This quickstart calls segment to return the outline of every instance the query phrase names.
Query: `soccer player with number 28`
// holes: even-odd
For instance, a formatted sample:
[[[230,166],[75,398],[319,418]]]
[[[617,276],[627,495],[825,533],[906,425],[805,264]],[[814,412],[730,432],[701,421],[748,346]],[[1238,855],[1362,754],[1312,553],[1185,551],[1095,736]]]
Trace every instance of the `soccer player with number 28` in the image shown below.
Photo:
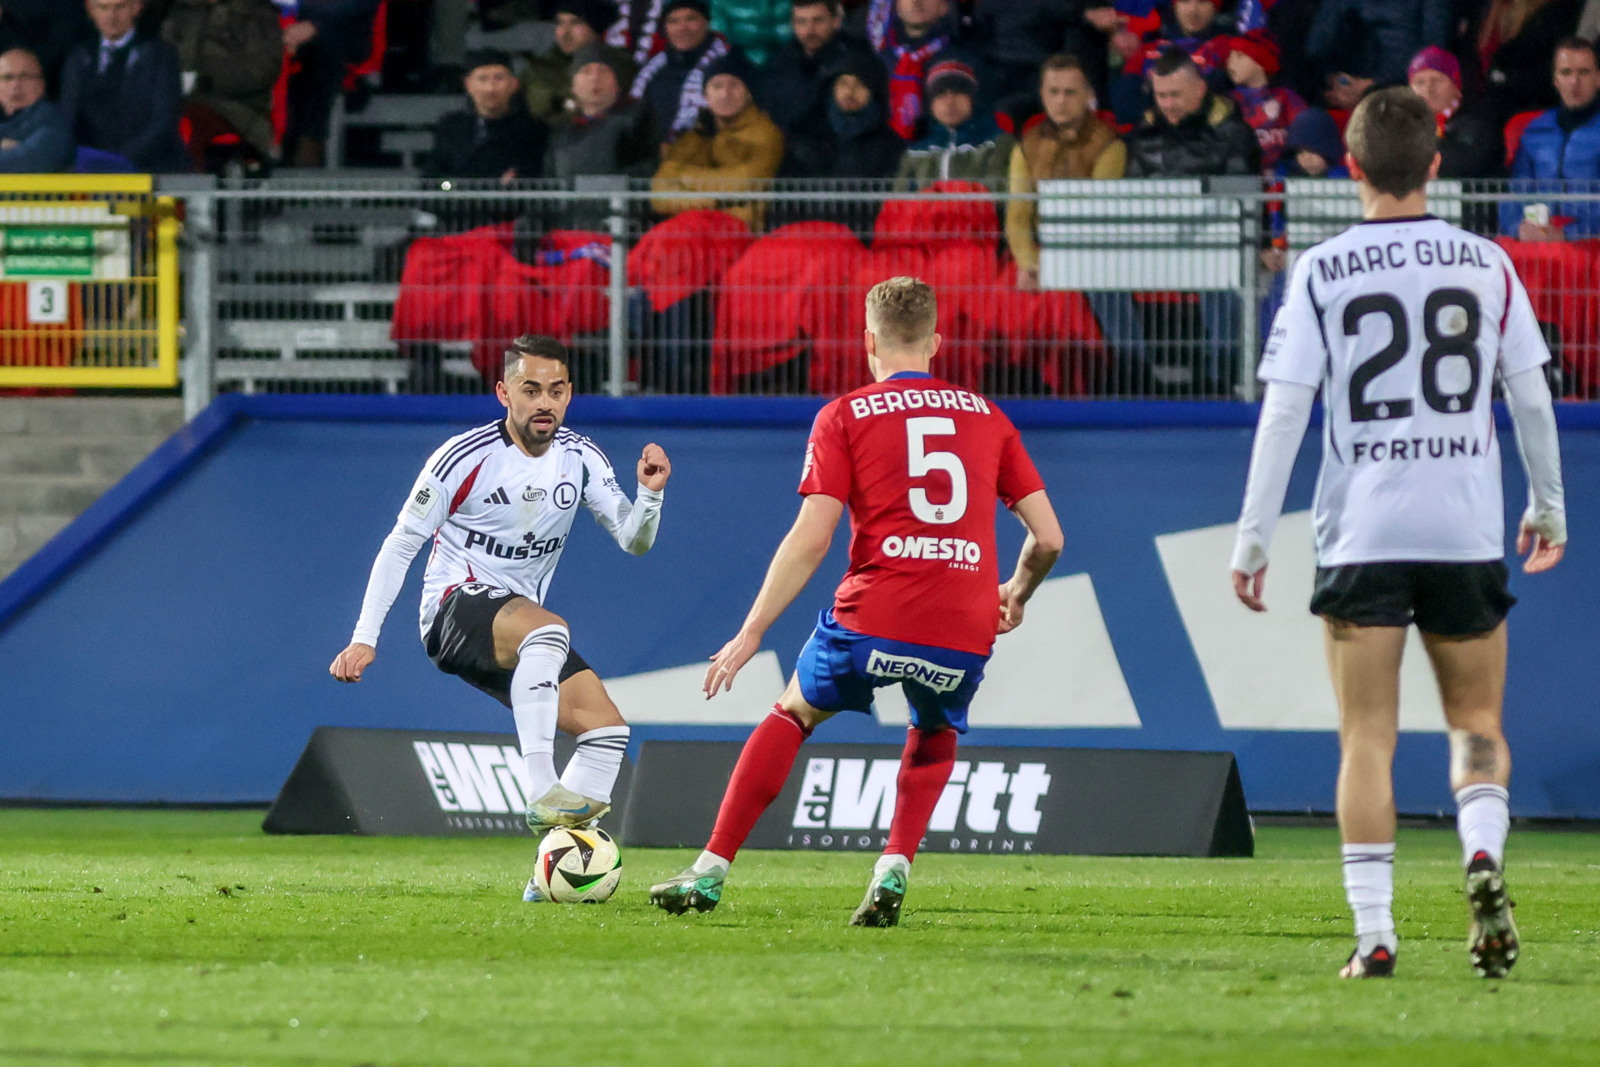
[[[1399,667],[1409,624],[1417,625],[1437,678],[1447,724],[1470,911],[1469,955],[1479,974],[1501,978],[1515,962],[1520,947],[1501,868],[1509,823],[1509,754],[1501,725],[1507,650],[1505,618],[1515,601],[1507,587],[1501,471],[1491,392],[1497,377],[1507,397],[1531,491],[1517,540],[1528,574],[1549,570],[1562,559],[1566,525],[1556,426],[1544,366],[1550,358],[1522,283],[1498,246],[1426,214],[1425,186],[1439,166],[1435,118],[1422,99],[1401,86],[1368,96],[1355,110],[1347,132],[1349,170],[1358,183],[1365,221],[1298,258],[1259,373],[1267,385],[1232,562],[1234,589],[1244,605],[1261,612],[1267,551],[1318,387],[1324,392],[1323,455],[1314,513],[1318,565],[1311,610],[1325,620],[1325,646],[1340,713],[1341,762],[1336,797],[1346,890],[1359,940],[1342,977],[1392,976],[1397,948],[1392,902],[1395,819],[1392,767],[1398,727]]]
[[[745,745],[728,785],[708,847],[691,868],[651,889],[651,901],[670,912],[708,911],[718,903],[729,867],[753,826],[784,785],[802,743],[820,723],[841,711],[870,712],[874,688],[900,683],[912,710],[888,842],[852,925],[896,926],[913,858],[953,767],[957,740],[996,636],[1021,625],[1025,604],[1059,556],[1063,537],[1039,476],[1010,420],[984,398],[931,377],[927,370],[939,344],[935,292],[922,281],[900,276],[876,285],[866,297],[865,348],[875,382],[830,403],[816,417],[805,457],[800,514],[771,562],[766,579],[739,633],[714,656],[703,686],[708,698],[727,687],[759,648],[764,633],[798,595],[822,561],[845,506],[853,515],[849,570],[802,652],[787,690]],[[997,497],[1016,513],[1029,530],[1014,575],[998,585],[993,506]]]

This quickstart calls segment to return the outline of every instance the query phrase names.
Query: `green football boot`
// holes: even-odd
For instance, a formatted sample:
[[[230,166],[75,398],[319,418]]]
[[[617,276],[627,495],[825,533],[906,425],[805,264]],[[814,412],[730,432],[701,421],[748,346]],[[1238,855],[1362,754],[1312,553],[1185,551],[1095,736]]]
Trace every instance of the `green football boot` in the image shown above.
[[[719,903],[727,871],[719,866],[702,873],[691,867],[674,877],[650,887],[650,902],[672,914],[683,914],[688,911],[709,912]]]

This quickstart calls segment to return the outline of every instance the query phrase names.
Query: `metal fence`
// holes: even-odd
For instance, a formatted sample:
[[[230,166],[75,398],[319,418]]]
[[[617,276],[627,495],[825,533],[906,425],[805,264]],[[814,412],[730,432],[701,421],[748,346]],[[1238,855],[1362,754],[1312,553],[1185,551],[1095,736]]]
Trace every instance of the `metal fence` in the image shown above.
[[[148,175],[82,176],[51,175],[0,177],[0,387],[171,387],[178,382],[178,311],[177,206],[173,198],[154,195]]]
[[[868,380],[861,346],[866,288],[895,273],[921,275],[939,290],[944,345],[935,368],[947,378],[997,396],[1251,399],[1260,344],[1294,255],[1360,219],[1351,182],[1302,181],[1266,190],[1256,181],[1045,182],[1037,195],[1015,196],[968,183],[913,190],[890,183],[795,183],[653,194],[648,183],[596,179],[573,190],[553,183],[328,182],[299,183],[279,181],[188,194],[187,392],[193,409],[218,391],[479,392],[487,388],[509,339],[525,331],[557,335],[572,346],[579,389],[625,393],[833,394]],[[1508,243],[1557,352],[1557,386],[1569,397],[1594,395],[1600,336],[1593,242]],[[1520,215],[1524,197],[1501,184],[1441,183],[1432,190],[1435,212],[1488,235]],[[1035,205],[1038,275],[1017,269],[1005,236],[1009,203]],[[1588,211],[1597,193],[1542,190],[1538,199],[1560,212]]]

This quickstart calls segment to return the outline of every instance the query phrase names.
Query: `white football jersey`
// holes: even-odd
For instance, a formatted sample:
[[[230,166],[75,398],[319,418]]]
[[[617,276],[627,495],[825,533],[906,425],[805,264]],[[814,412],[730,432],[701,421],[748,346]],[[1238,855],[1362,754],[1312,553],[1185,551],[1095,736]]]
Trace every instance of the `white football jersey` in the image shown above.
[[[1260,379],[1321,387],[1324,410],[1323,455],[1314,508],[1318,564],[1328,566],[1384,561],[1484,561],[1504,558],[1504,519],[1499,448],[1491,404],[1493,380],[1543,365],[1551,359],[1524,288],[1506,254],[1496,244],[1432,217],[1363,222],[1299,256],[1261,361]]]
[[[640,515],[623,491],[607,458],[590,439],[566,428],[560,428],[546,454],[532,458],[517,447],[502,420],[453,437],[430,457],[399,516],[398,526],[434,541],[425,571],[420,623],[424,639],[445,594],[456,585],[482,583],[506,589],[543,604],[580,502],[623,546],[642,535],[652,540],[661,497],[640,486]]]

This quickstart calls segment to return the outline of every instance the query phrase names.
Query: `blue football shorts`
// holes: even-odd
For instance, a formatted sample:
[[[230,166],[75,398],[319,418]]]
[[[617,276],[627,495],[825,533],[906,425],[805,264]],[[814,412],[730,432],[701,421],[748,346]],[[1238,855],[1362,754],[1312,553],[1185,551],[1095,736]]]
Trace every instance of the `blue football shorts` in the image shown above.
[[[803,698],[818,710],[871,712],[874,689],[900,683],[910,706],[912,721],[919,729],[932,730],[948,726],[963,734],[967,732],[967,710],[981,680],[989,656],[863,635],[837,624],[831,608],[820,613],[817,625],[801,652],[795,669]]]

